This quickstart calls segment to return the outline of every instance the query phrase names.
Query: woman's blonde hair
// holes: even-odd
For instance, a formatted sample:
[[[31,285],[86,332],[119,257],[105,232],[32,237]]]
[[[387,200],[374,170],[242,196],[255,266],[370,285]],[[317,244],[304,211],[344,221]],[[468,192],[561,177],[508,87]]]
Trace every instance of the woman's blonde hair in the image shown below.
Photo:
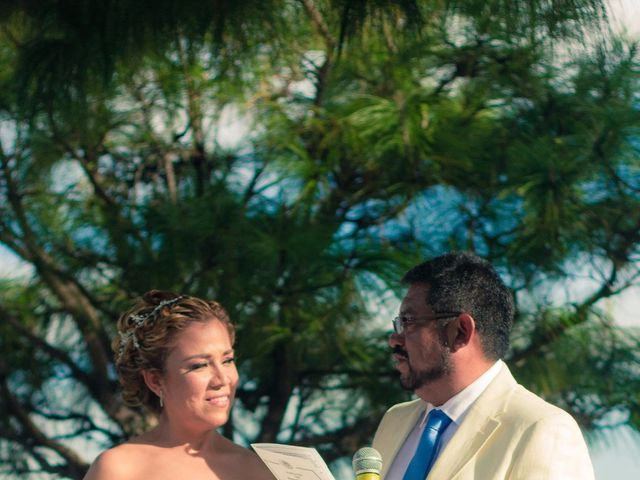
[[[160,399],[147,386],[141,373],[145,370],[157,370],[163,372],[166,360],[175,344],[177,335],[192,323],[216,320],[220,322],[226,327],[233,345],[235,338],[235,329],[225,309],[217,302],[164,291],[152,290],[144,294],[135,305],[120,316],[117,325],[119,335],[114,339],[112,346],[115,356],[115,365],[122,388],[122,393],[125,403],[131,406],[144,406],[156,414],[161,411]]]

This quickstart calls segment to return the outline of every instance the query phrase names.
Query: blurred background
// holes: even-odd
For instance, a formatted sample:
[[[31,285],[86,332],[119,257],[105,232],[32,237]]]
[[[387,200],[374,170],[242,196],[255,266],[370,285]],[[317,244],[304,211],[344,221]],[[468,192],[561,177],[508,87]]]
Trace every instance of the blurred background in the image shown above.
[[[232,418],[223,432],[238,443],[277,442],[316,447],[340,480],[351,479],[350,456],[368,442],[387,407],[410,396],[400,389],[386,343],[402,292],[399,277],[417,261],[454,249],[472,250],[492,261],[515,294],[518,310],[507,362],[520,383],[573,414],[587,437],[598,480],[640,477],[640,204],[640,4],[634,0],[421,0],[155,1],[23,0],[0,2],[0,479],[80,479],[99,452],[152,425],[152,417],[122,404],[110,348],[118,314],[149,288],[160,288],[216,299],[226,306],[238,328],[237,349],[241,381]]]

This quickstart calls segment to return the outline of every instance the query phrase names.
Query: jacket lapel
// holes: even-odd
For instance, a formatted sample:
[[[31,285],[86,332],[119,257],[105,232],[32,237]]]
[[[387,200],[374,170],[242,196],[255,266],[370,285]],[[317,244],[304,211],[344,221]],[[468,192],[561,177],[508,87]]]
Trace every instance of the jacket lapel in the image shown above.
[[[426,407],[424,402],[419,400],[413,401],[409,411],[404,415],[399,415],[392,421],[389,424],[390,431],[383,436],[387,441],[382,445],[380,453],[384,459],[390,459],[383,463],[382,478],[384,478],[399,450],[404,445],[404,441],[418,421],[420,415],[424,413]]]
[[[494,379],[471,407],[462,423],[436,461],[427,478],[432,479],[451,479],[471,460],[475,457],[501,423],[500,419],[508,403],[511,394],[517,384],[507,367],[504,365],[498,376]]]

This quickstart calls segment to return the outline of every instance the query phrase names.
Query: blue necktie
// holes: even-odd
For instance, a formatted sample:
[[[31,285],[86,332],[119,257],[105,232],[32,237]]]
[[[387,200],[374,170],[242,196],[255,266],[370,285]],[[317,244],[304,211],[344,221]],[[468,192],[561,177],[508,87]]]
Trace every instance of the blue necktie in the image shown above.
[[[415,453],[404,475],[403,480],[425,480],[426,477],[431,467],[440,442],[441,435],[451,422],[451,420],[445,413],[440,410],[434,409],[429,412],[426,424]]]

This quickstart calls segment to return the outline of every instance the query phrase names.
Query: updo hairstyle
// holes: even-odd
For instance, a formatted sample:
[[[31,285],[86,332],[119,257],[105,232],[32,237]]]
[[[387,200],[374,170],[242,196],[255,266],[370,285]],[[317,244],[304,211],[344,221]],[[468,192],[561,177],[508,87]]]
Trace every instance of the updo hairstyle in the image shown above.
[[[120,316],[117,325],[119,335],[114,339],[112,346],[115,356],[115,365],[122,388],[123,399],[128,406],[143,406],[157,414],[161,411],[160,401],[156,394],[147,387],[142,374],[142,370],[156,370],[163,372],[167,358],[175,344],[177,335],[191,324],[197,322],[203,323],[213,320],[219,321],[227,328],[232,346],[235,339],[235,329],[225,309],[217,302],[165,291],[151,290],[146,293],[133,307]]]

